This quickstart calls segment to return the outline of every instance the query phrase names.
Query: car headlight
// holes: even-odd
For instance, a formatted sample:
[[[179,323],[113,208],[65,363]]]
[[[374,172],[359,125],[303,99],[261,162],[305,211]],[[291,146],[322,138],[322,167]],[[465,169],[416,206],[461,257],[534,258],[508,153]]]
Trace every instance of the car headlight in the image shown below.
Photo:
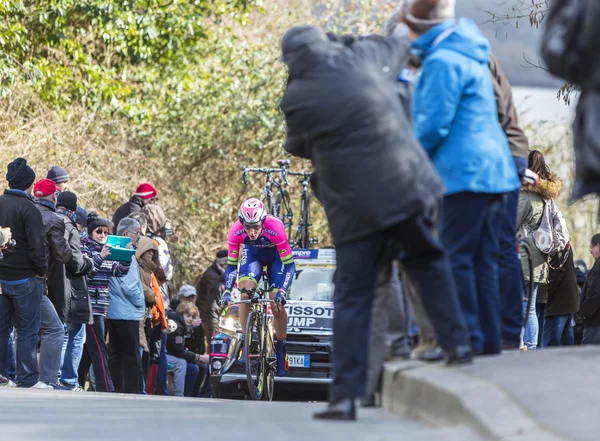
[[[214,359],[211,364],[212,368],[214,371],[218,371],[222,368],[223,364],[221,360],[217,359]]]
[[[241,325],[238,319],[237,319],[233,317],[222,317],[220,321],[220,326],[221,328],[231,330],[236,332],[241,331]]]

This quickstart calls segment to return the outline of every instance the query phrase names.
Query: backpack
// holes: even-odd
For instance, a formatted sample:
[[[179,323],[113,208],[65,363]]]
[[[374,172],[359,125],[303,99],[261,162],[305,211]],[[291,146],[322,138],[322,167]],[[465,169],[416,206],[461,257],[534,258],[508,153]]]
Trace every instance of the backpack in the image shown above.
[[[564,219],[560,210],[553,199],[543,199],[544,205],[540,226],[533,235],[534,242],[537,248],[543,253],[549,255],[564,250],[567,246],[570,240],[570,236]]]

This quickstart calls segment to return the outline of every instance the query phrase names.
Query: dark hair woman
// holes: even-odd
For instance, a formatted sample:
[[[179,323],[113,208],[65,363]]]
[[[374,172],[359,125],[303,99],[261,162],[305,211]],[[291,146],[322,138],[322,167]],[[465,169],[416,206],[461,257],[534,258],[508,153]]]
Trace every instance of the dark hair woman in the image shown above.
[[[548,256],[540,251],[535,245],[534,236],[540,225],[545,204],[543,200],[554,199],[559,195],[563,184],[551,172],[545,161],[543,154],[535,149],[529,155],[529,169],[539,175],[539,181],[537,185],[526,185],[522,187],[519,199],[517,218],[517,236],[528,244],[531,252],[531,260],[533,267],[533,279],[534,285],[530,310],[527,311],[527,299],[524,299],[524,314],[529,314],[527,325],[522,337],[521,349],[526,350],[536,349],[544,328],[545,305],[547,301],[547,293],[543,299],[537,296],[540,286],[548,283],[549,268],[546,262]],[[530,279],[529,261],[523,251],[520,258],[526,282]],[[536,314],[536,302],[540,304],[538,308],[540,315]]]

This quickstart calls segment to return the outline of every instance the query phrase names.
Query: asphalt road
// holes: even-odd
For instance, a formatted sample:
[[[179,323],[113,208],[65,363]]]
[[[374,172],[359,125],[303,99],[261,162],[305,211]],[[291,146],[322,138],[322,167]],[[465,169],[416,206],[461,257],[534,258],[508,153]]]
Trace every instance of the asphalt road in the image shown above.
[[[358,422],[316,422],[311,417],[313,412],[323,407],[323,403],[265,402],[123,395],[117,394],[99,394],[86,392],[38,391],[0,388],[0,441],[108,441],[125,440],[129,441],[248,440],[274,440],[297,441],[304,440],[351,441],[482,441],[463,427],[431,428],[414,421],[404,420],[378,409],[361,409]]]

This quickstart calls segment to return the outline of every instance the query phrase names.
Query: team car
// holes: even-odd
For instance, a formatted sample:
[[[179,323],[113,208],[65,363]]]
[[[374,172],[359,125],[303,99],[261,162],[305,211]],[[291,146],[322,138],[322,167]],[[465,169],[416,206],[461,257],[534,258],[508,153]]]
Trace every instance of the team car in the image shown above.
[[[289,371],[285,377],[275,377],[276,391],[281,386],[309,388],[326,390],[331,382],[331,356],[333,328],[333,274],[335,270],[335,249],[300,249],[293,251],[296,270],[285,307],[288,313],[287,348]],[[245,366],[238,361],[243,342],[237,307],[232,305],[221,318],[219,328],[212,338],[210,356],[210,378],[214,398],[245,395],[247,390]],[[232,292],[234,302],[239,294]]]

